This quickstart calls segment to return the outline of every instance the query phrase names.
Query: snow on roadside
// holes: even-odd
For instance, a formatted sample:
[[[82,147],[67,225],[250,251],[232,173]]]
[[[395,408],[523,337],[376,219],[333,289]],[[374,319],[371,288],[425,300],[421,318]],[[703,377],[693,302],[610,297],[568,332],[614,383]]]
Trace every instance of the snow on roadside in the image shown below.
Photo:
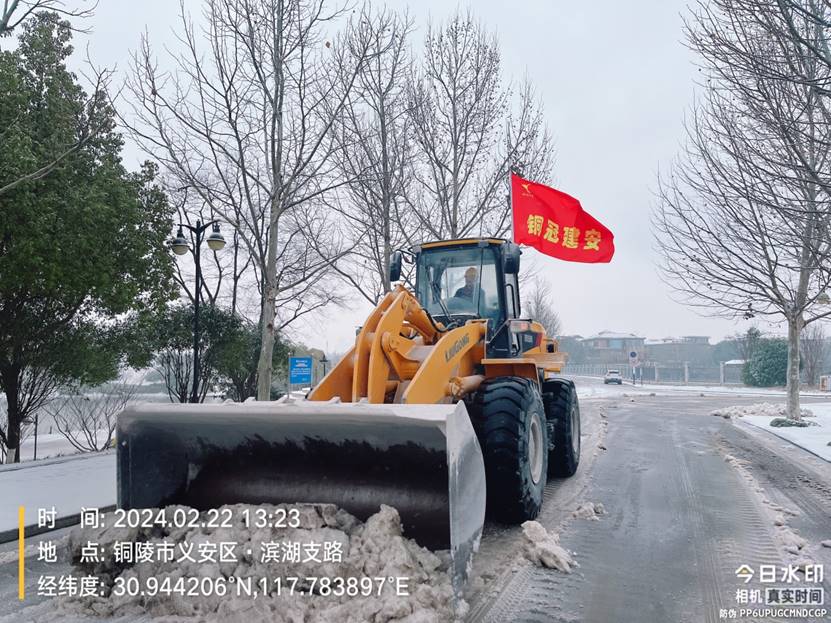
[[[746,414],[740,417],[740,421],[764,430],[796,445],[831,463],[831,403],[812,403],[809,408],[814,414],[808,421],[812,424],[805,427],[784,426],[784,427],[771,426],[772,419],[770,413],[758,414]]]
[[[582,375],[570,375],[566,372],[567,376],[576,380],[578,395],[582,398],[584,394],[588,398],[615,396],[620,396],[622,392],[664,395],[675,393],[694,393],[712,395],[756,396],[775,398],[785,398],[786,393],[784,388],[767,388],[749,387],[741,385],[719,385],[668,383],[648,383],[632,385],[630,381],[625,381],[623,385],[602,385],[602,377]],[[802,389],[799,394],[804,397],[816,397],[829,398],[829,392]],[[584,381],[594,381],[588,384]]]
[[[74,446],[60,433],[52,433],[50,434],[39,434],[37,440],[37,462],[42,459],[81,454],[85,453]],[[34,436],[29,436],[21,445],[21,462],[29,462],[33,460],[34,452]],[[96,431],[96,438],[101,445],[105,443],[109,432],[103,429]],[[78,437],[83,438],[83,433],[78,432]]]
[[[787,417],[787,408],[785,404],[774,404],[765,402],[756,404],[733,406],[721,408],[711,411],[709,415],[727,418],[751,416],[758,416],[774,418],[781,417]],[[802,408],[801,413],[803,417],[811,417],[815,414],[809,409]]]
[[[573,567],[579,566],[573,559],[570,553],[560,545],[558,533],[548,532],[544,526],[536,521],[527,521],[522,524],[523,538],[523,545],[522,552],[526,559],[539,566],[556,569],[570,574]]]
[[[54,423],[49,423],[50,414],[42,412],[37,441],[37,460],[49,458],[82,454],[86,451],[77,450],[60,432],[48,432],[56,430]],[[30,427],[21,445],[21,462],[28,462],[33,461],[35,440],[33,427]],[[139,393],[127,404],[131,405],[144,402],[159,403],[171,403],[167,393]],[[96,430],[96,440],[103,446],[109,433],[106,429]],[[76,431],[78,439],[85,439],[85,434],[80,431]],[[208,397],[205,402],[216,402],[220,399]],[[101,395],[91,391],[85,395],[92,397]]]
[[[601,503],[585,502],[572,512],[572,517],[576,518],[592,520],[593,521],[598,521],[600,517],[606,514],[605,506]]]
[[[578,377],[574,377],[577,392],[579,400],[587,400],[628,397],[631,396],[655,396],[656,392],[652,389],[645,389],[639,385],[635,386],[628,384],[619,385],[611,384],[607,385],[594,383],[588,383],[584,382]],[[581,377],[585,379],[597,380],[594,377]]]
[[[647,384],[639,386],[642,390],[657,391],[664,390],[676,392],[695,392],[713,395],[734,395],[755,396],[786,397],[786,392],[784,388],[769,388],[751,387],[740,385],[724,385],[676,384]],[[801,390],[800,395],[804,397],[828,397],[829,393],[816,390]]]

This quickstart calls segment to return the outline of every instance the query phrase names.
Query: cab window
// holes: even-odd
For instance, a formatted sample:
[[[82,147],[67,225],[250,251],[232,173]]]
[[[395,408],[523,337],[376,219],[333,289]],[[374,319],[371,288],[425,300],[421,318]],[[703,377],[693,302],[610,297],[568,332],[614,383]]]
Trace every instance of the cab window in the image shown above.
[[[451,316],[468,316],[472,318],[490,318],[497,320],[501,317],[497,276],[496,255],[491,248],[474,247],[462,249],[458,248],[429,250],[422,252],[419,261],[417,277],[417,295],[420,302],[434,317]]]

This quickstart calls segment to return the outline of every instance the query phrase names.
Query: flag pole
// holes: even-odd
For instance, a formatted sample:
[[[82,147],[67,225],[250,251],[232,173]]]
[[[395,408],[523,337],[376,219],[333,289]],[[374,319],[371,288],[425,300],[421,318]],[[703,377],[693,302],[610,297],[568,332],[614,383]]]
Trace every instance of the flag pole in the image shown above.
[[[512,242],[514,238],[513,233],[513,207],[512,196],[511,171],[510,169],[508,175],[509,189],[508,198],[510,218],[510,226],[511,236],[510,238]]]
[[[508,173],[509,181],[509,192],[508,197],[510,218],[511,242],[515,242],[515,233],[513,230],[513,225],[514,221],[513,214],[513,202],[512,191],[513,185],[512,183],[513,167],[510,167]]]

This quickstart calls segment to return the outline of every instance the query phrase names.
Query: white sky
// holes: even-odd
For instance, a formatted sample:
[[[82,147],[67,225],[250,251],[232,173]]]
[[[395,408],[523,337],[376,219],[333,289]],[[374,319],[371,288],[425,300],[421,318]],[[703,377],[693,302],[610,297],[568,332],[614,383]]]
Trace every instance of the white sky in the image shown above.
[[[682,120],[693,99],[695,71],[692,54],[682,45],[681,14],[687,10],[685,0],[653,0],[634,3],[606,0],[585,3],[562,0],[525,0],[518,2],[479,0],[470,4],[481,21],[499,33],[505,76],[518,79],[527,73],[539,91],[557,147],[554,175],[558,188],[579,198],[585,209],[614,231],[617,253],[609,265],[588,265],[558,261],[528,249],[522,259],[533,258],[543,277],[552,282],[565,333],[588,335],[606,329],[636,333],[651,338],[673,335],[711,335],[714,341],[744,327],[727,320],[702,317],[693,310],[672,301],[669,289],[658,277],[650,229],[650,217],[657,170],[670,164],[682,139]],[[79,52],[87,45],[94,61],[124,70],[143,30],[148,29],[155,46],[176,44],[170,29],[177,23],[178,2],[171,0],[100,0],[95,16],[87,21],[92,33],[75,38]],[[354,341],[354,329],[366,317],[368,306],[349,310],[330,309],[324,317],[311,318],[294,329],[295,336],[311,346],[342,352]],[[443,20],[457,5],[439,0],[389,0],[390,8],[409,8],[418,28],[412,40],[415,48],[421,44],[427,19]],[[142,159],[134,148],[126,152],[126,164],[132,168]],[[188,10],[198,14],[201,4],[196,0],[186,0]]]

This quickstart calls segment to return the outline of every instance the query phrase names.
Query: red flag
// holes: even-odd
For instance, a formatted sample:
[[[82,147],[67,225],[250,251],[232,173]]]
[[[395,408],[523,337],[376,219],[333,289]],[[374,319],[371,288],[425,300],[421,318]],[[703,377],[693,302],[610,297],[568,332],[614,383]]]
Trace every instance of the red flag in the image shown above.
[[[584,210],[576,198],[550,187],[530,181],[512,173],[511,180],[514,242],[530,245],[546,255],[568,261],[593,263],[610,262],[614,253],[614,237],[611,231]]]

